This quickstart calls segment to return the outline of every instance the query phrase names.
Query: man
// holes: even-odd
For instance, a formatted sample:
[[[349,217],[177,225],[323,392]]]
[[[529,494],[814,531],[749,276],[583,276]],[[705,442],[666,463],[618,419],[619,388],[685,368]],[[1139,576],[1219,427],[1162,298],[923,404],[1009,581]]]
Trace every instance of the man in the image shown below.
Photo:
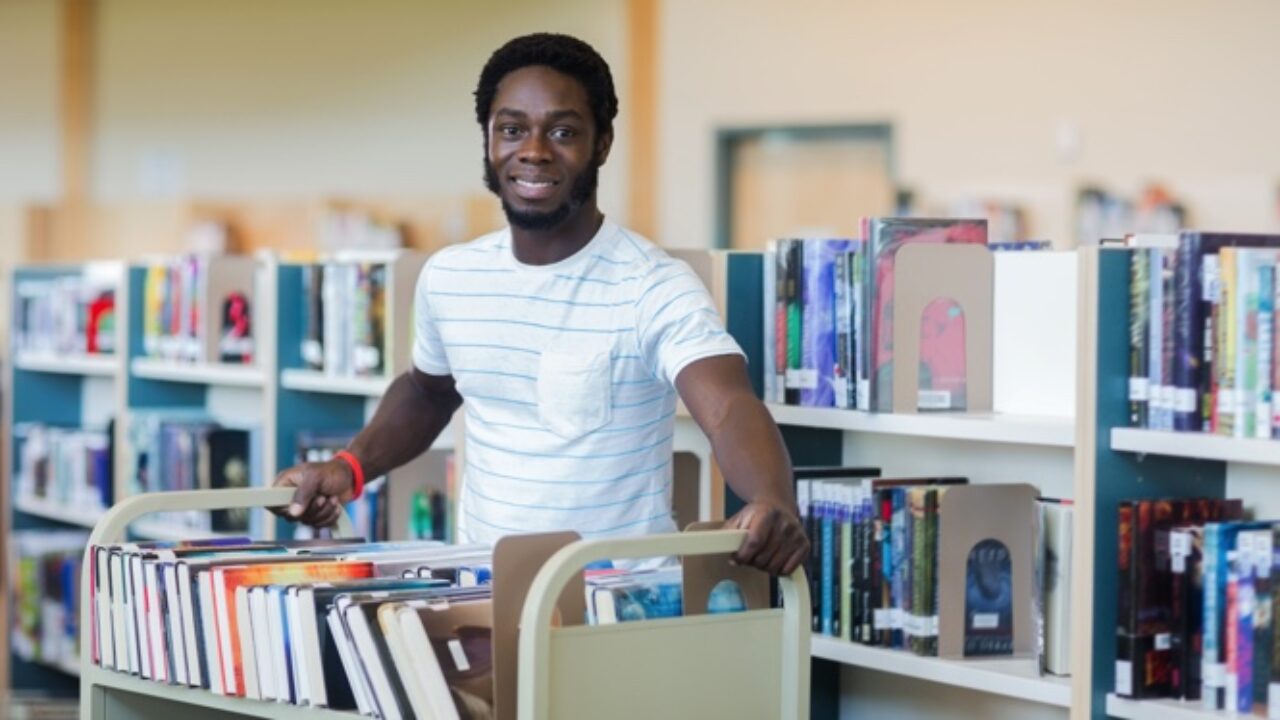
[[[608,65],[588,44],[564,35],[538,34],[515,39],[495,52],[483,69],[476,92],[477,119],[485,137],[485,183],[501,200],[510,228],[435,253],[421,272],[416,292],[416,332],[412,369],[392,382],[373,419],[338,460],[301,465],[282,472],[275,484],[297,488],[286,514],[312,525],[332,524],[362,477],[379,476],[425,452],[465,400],[466,451],[458,525],[463,540],[492,543],[506,533],[574,529],[587,538],[671,531],[672,442],[677,392],[709,439],[727,482],[749,504],[727,524],[749,532],[735,559],[773,573],[790,573],[809,552],[790,485],[791,466],[777,427],[750,387],[742,352],[723,327],[707,293],[691,270],[639,236],[607,221],[596,205],[597,174],[610,153],[617,102]]]

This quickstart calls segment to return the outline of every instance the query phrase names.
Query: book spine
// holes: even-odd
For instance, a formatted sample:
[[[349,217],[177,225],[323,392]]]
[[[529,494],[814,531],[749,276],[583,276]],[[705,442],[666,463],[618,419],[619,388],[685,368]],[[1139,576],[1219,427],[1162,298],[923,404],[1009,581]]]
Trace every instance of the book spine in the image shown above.
[[[835,571],[836,564],[834,530],[834,509],[830,489],[823,484],[819,485],[823,487],[821,507],[821,587],[821,611],[822,615],[821,632],[829,636],[833,635],[833,611],[834,591],[838,584],[838,577]]]
[[[1221,297],[1221,281],[1219,257],[1215,255],[1203,255],[1201,259],[1201,284],[1202,288],[1201,307],[1203,331],[1202,350],[1202,363],[1199,375],[1200,404],[1202,417],[1201,424],[1202,430],[1216,433],[1217,366],[1220,361],[1218,340],[1219,312]]]
[[[850,361],[848,350],[851,334],[851,318],[848,300],[849,289],[846,253],[840,252],[834,256],[832,289],[834,298],[834,317],[836,354],[832,385],[833,391],[833,405],[838,408],[846,409],[850,408],[848,390]]]
[[[836,592],[837,598],[835,616],[833,622],[833,634],[845,641],[852,640],[852,613],[853,585],[851,567],[853,527],[853,486],[841,487],[840,511],[837,542],[837,563],[839,582]]]
[[[1198,346],[1202,334],[1197,326],[1200,303],[1199,289],[1198,244],[1190,242],[1180,236],[1174,260],[1174,348],[1173,379],[1174,392],[1173,429],[1183,431],[1196,431],[1201,427],[1197,398],[1198,394],[1198,375],[1201,351]]]
[[[1221,286],[1221,298],[1217,336],[1219,350],[1216,356],[1217,377],[1216,422],[1217,435],[1235,436],[1236,393],[1236,361],[1237,315],[1236,308],[1240,303],[1236,281],[1236,271],[1235,254],[1232,248],[1224,248],[1220,256]]]
[[[1177,408],[1177,395],[1174,376],[1175,362],[1175,333],[1176,301],[1174,270],[1173,264],[1175,256],[1172,250],[1163,249],[1161,253],[1162,271],[1162,310],[1160,318],[1162,323],[1160,355],[1162,382],[1161,391],[1162,401],[1161,430],[1174,430],[1174,418]]]
[[[798,381],[798,373],[803,367],[803,312],[805,300],[804,295],[804,242],[799,240],[791,240],[790,257],[788,265],[787,296],[787,364],[788,372],[786,396],[786,404],[798,405],[800,401],[800,385]]]
[[[1272,381],[1274,308],[1275,288],[1275,267],[1274,258],[1261,263],[1258,269],[1258,309],[1255,333],[1256,337],[1255,350],[1256,370],[1255,374],[1254,437],[1264,439],[1271,438],[1273,430],[1272,421],[1273,388]]]
[[[1162,415],[1164,408],[1163,379],[1162,372],[1163,365],[1161,356],[1163,325],[1162,320],[1163,294],[1161,249],[1151,248],[1146,251],[1149,265],[1149,301],[1150,315],[1148,345],[1148,370],[1150,398],[1148,404],[1148,420],[1147,427],[1151,429],[1161,429]]]
[[[1255,437],[1257,431],[1256,414],[1258,382],[1258,336],[1260,305],[1259,290],[1259,277],[1255,252],[1241,252],[1237,257],[1241,259],[1237,275],[1242,296],[1240,326],[1240,349],[1237,356],[1237,374],[1236,437]]]
[[[1254,540],[1253,584],[1254,611],[1253,620],[1253,633],[1252,702],[1264,708],[1267,702],[1267,691],[1273,655],[1272,650],[1274,640],[1273,605],[1271,586],[1271,569],[1273,549],[1273,530],[1269,528],[1256,532]]]
[[[776,290],[777,266],[777,241],[771,241],[768,250],[764,253],[762,305],[763,373],[763,402],[774,402],[777,389],[777,372],[778,368],[776,344],[777,336]]]
[[[1148,363],[1149,303],[1149,264],[1146,254],[1138,248],[1130,252],[1130,372],[1129,391],[1130,425],[1134,427],[1146,427],[1149,393]]]
[[[790,240],[775,240],[775,303],[774,310],[775,326],[773,351],[775,371],[775,393],[771,400],[777,403],[786,402],[786,384],[788,364],[788,338],[789,290]]]

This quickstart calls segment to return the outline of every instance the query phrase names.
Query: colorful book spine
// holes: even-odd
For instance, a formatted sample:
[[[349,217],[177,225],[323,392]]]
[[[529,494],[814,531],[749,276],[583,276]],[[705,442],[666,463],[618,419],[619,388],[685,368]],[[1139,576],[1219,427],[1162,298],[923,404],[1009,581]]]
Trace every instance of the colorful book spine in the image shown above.
[[[1199,347],[1200,336],[1199,323],[1200,299],[1199,244],[1182,236],[1179,240],[1174,259],[1174,272],[1173,373],[1169,383],[1173,388],[1172,429],[1182,431],[1194,431],[1201,429],[1201,416],[1198,400],[1198,391],[1201,354]]]
[[[1130,413],[1130,425],[1134,427],[1146,427],[1149,391],[1147,338],[1149,331],[1149,274],[1150,266],[1145,252],[1137,248],[1130,252],[1130,376],[1128,393]]]

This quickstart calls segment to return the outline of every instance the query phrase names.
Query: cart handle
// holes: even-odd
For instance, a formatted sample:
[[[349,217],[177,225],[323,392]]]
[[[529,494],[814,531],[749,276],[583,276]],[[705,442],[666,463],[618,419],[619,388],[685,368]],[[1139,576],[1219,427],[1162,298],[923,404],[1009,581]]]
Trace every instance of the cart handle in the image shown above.
[[[133,496],[117,503],[107,511],[94,528],[89,541],[90,546],[102,545],[123,540],[128,525],[142,516],[160,512],[265,508],[285,506],[291,502],[294,490],[288,487],[270,488],[245,488],[193,491],[158,492]],[[344,509],[340,514],[335,529],[335,535],[341,537],[354,537],[354,528]]]
[[[519,718],[547,718],[549,713],[551,621],[561,592],[569,580],[591,562],[607,559],[634,559],[650,557],[729,554],[737,551],[748,535],[744,530],[718,530],[663,534],[626,538],[579,541],[562,548],[547,561],[536,575],[528,593],[521,616],[519,644],[520,668],[531,668],[531,677],[520,676],[517,690]],[[778,577],[784,616],[782,631],[783,647],[783,674],[797,677],[801,682],[783,684],[782,707],[799,707],[807,700],[809,660],[809,591],[804,569],[800,565],[791,576]]]

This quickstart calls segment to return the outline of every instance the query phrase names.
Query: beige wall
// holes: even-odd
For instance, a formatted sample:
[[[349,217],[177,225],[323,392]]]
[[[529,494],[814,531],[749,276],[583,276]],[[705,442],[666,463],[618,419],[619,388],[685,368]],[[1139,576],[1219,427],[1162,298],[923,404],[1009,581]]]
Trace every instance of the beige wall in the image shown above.
[[[472,93],[480,68],[492,50],[515,35],[538,30],[565,31],[587,39],[610,60],[622,93],[626,86],[623,0],[571,0],[551,5],[494,0],[467,3],[411,0],[224,0],[199,2],[162,0],[100,0],[97,114],[93,161],[93,192],[100,201],[117,202],[168,196],[211,198],[295,198],[321,195],[404,196],[481,192],[481,138],[473,117]],[[602,178],[602,204],[612,213],[622,213],[626,147],[617,147]]]
[[[714,231],[713,130],[726,125],[893,122],[899,180],[942,206],[970,194],[989,194],[1028,203],[1033,233],[1059,240],[1069,237],[1074,187],[1093,179],[1132,194],[1148,179],[1160,179],[1187,199],[1196,226],[1226,229],[1278,230],[1274,198],[1280,181],[1280,45],[1273,39],[1280,22],[1280,4],[1272,0],[1146,0],[1104,1],[922,0],[817,0],[783,4],[772,0],[669,0],[662,4],[659,166],[661,238],[672,245],[709,245]],[[1079,154],[1063,157],[1057,141],[1064,127],[1078,130]]]
[[[48,200],[57,193],[57,80],[58,76],[57,35],[58,8],[56,3],[45,0],[0,0],[0,205],[13,205],[34,200]]]

